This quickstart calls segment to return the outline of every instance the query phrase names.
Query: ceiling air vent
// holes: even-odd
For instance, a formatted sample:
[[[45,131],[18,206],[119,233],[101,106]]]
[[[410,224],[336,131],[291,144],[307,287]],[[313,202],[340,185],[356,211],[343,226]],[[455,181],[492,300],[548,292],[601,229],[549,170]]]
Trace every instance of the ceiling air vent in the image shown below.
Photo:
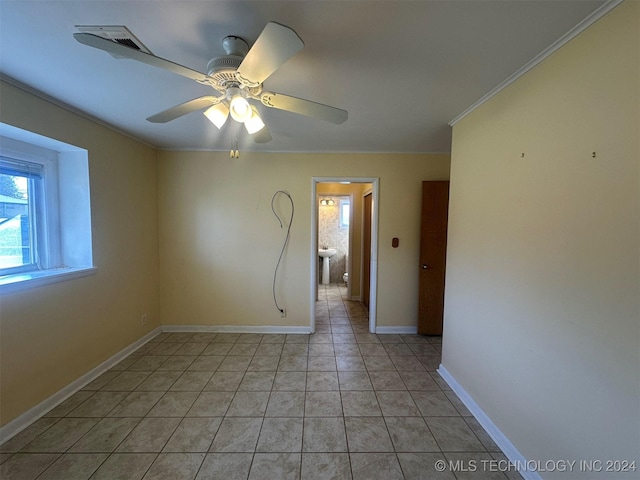
[[[85,33],[89,33],[115,42],[151,55],[152,53],[143,43],[124,26],[94,26],[76,25],[77,32]],[[117,58],[122,58],[115,55],[111,55]]]

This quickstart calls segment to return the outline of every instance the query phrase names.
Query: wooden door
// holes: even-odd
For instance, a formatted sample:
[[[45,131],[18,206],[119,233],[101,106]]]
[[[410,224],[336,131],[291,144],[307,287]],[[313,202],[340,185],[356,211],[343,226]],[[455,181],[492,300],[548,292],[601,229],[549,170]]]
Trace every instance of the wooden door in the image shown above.
[[[443,330],[444,296],[448,211],[449,181],[424,181],[422,185],[421,243],[420,248],[419,308],[418,333],[430,335],[441,335]]]
[[[363,274],[361,286],[363,303],[369,308],[370,296],[370,275],[371,253],[371,240],[372,218],[372,193],[368,193],[363,200],[363,240]]]

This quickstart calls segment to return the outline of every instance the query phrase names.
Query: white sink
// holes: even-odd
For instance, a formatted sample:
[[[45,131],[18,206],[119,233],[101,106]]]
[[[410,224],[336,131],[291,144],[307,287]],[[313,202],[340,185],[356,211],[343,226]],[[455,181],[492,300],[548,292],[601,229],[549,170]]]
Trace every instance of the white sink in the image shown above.
[[[321,283],[324,285],[330,284],[330,257],[334,256],[337,252],[337,250],[333,248],[328,248],[326,249],[319,249],[318,252],[319,256],[322,258],[322,279]]]
[[[318,252],[320,257],[325,258],[329,258],[333,256],[337,253],[337,250],[333,248],[330,248],[326,249],[319,249]]]

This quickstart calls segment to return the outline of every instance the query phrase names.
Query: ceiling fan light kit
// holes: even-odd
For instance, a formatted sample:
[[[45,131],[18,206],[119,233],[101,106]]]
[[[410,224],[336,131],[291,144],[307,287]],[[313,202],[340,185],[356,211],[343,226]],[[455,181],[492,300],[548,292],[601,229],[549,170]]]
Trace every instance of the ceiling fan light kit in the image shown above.
[[[250,101],[256,101],[269,108],[274,108],[324,120],[339,125],[348,119],[348,111],[307,100],[276,93],[263,91],[263,82],[290,58],[303,48],[304,44],[295,31],[288,27],[269,21],[250,49],[244,40],[235,36],[226,36],[221,44],[227,54],[208,61],[207,75],[191,69],[130,46],[126,43],[120,43],[108,37],[87,32],[86,27],[73,35],[78,42],[104,51],[118,58],[126,58],[167,70],[213,88],[222,94],[221,96],[203,96],[168,109],[146,119],[154,123],[165,123],[197,110],[207,109],[202,113],[219,129],[224,126],[229,115],[236,121],[243,123],[247,131],[257,143],[266,143],[271,137],[257,108]]]
[[[250,106],[252,114],[249,119],[244,122],[245,127],[248,133],[252,134],[256,133],[266,126],[264,123],[258,112],[257,108],[254,106]]]
[[[242,90],[238,87],[229,87],[226,93],[229,100],[229,107],[230,113],[233,119],[241,123],[243,123],[251,118],[252,112],[250,104],[244,96]]]
[[[229,115],[229,108],[223,103],[219,103],[212,106],[202,113],[219,129],[221,129],[226,122]]]

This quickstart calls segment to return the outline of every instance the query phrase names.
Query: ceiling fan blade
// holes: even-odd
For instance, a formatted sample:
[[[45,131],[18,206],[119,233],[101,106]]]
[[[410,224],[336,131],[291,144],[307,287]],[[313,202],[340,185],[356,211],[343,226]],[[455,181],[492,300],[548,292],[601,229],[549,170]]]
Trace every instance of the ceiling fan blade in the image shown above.
[[[102,50],[111,54],[141,62],[152,66],[170,71],[177,74],[194,80],[200,83],[208,84],[209,80],[207,75],[167,60],[118,43],[89,33],[74,33],[73,35],[76,40],[82,44]]]
[[[336,124],[341,124],[347,120],[348,116],[348,111],[307,100],[281,94],[268,92],[264,92],[260,99],[265,106],[292,112],[311,117],[318,118]]]
[[[154,123],[165,123],[187,114],[219,103],[222,99],[222,97],[208,96],[203,96],[173,107],[147,118],[148,121]]]
[[[272,138],[270,132],[266,126],[263,127],[263,128],[254,134],[251,135],[255,143],[266,143],[272,140]]]
[[[304,44],[295,31],[287,27],[274,22],[269,22],[243,60],[236,73],[237,80],[250,87],[255,87],[259,85],[290,58],[303,48]]]

